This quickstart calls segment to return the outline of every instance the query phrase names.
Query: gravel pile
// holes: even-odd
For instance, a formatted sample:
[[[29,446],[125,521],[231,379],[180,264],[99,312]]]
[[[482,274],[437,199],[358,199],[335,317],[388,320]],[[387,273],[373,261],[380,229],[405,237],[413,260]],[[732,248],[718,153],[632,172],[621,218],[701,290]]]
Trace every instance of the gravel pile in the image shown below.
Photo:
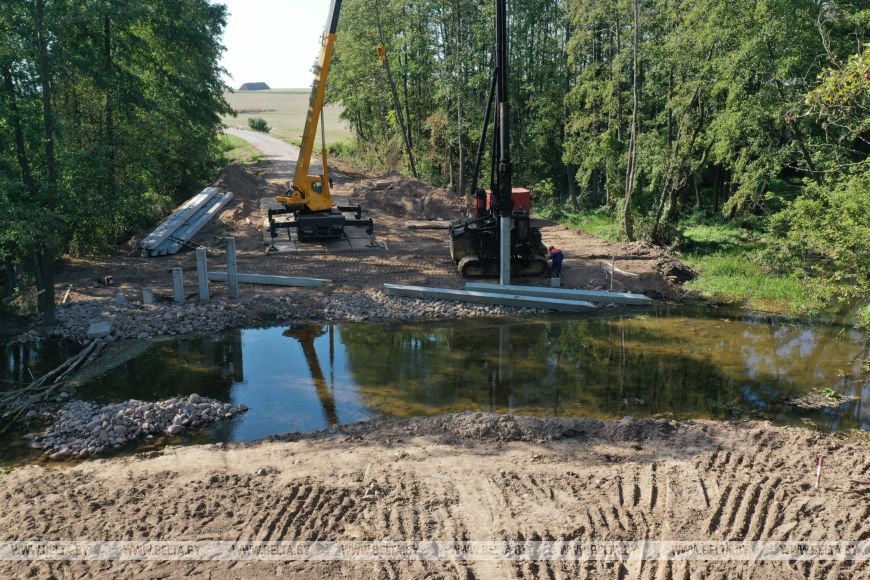
[[[160,435],[180,435],[186,431],[224,419],[229,419],[248,409],[243,405],[236,406],[194,394],[180,399],[173,398],[162,402],[145,402],[134,400],[102,406],[92,402],[75,401],[63,406],[57,413],[54,425],[32,438],[32,447],[42,449],[53,459],[84,457],[107,452],[125,446],[135,440],[142,438],[148,440]]]
[[[448,319],[540,314],[549,311],[538,309],[524,309],[492,305],[435,300],[429,300],[389,296],[380,291],[371,291],[350,296],[331,296],[322,315],[328,320],[343,320],[356,321],[389,319],[398,320]]]

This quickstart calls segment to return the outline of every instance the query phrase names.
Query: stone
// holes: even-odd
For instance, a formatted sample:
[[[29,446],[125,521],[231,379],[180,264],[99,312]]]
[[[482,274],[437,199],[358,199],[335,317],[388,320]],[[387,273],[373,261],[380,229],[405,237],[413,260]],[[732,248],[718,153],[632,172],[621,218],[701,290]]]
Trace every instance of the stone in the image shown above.
[[[184,432],[184,427],[180,425],[174,424],[172,425],[166,429],[166,433],[170,435],[178,435]]]
[[[112,323],[109,321],[94,321],[89,325],[87,332],[87,337],[90,339],[106,338],[110,335],[113,329]]]

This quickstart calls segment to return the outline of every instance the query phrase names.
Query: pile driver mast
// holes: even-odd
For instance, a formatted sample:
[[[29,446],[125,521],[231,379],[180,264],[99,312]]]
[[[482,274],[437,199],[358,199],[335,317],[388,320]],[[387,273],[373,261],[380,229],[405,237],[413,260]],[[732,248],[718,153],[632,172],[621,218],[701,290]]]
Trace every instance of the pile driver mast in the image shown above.
[[[473,210],[471,218],[451,225],[450,232],[450,253],[463,277],[498,276],[502,285],[510,284],[511,275],[526,276],[543,276],[548,270],[547,255],[539,229],[531,226],[528,207],[514,208],[513,169],[510,151],[510,123],[507,6],[506,0],[496,0],[495,42],[495,61],[492,82],[484,116],[484,123],[472,178]],[[494,130],[492,145],[491,196],[477,187],[493,105],[495,110]]]

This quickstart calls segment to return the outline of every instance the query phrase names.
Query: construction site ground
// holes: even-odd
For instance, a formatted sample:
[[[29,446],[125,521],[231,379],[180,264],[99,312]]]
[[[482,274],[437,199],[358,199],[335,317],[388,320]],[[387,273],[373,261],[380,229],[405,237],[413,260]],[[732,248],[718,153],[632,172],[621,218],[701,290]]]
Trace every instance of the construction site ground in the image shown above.
[[[755,422],[667,421],[538,419],[470,413],[390,422],[351,424],[329,432],[240,446],[174,447],[130,457],[96,461],[62,469],[34,466],[17,469],[0,481],[0,521],[4,540],[227,541],[232,542],[369,541],[510,541],[526,547],[538,542],[563,542],[569,555],[590,541],[862,541],[870,537],[870,459],[866,441]],[[286,561],[286,552],[269,561],[180,561],[0,562],[3,577],[246,578],[574,578],[715,579],[867,578],[867,561],[839,561],[821,558],[777,561],[727,560],[709,556],[692,561],[453,560],[449,561]],[[820,489],[814,489],[816,455],[825,454],[826,464]]]
[[[170,447],[129,456],[67,464],[28,465],[0,474],[1,540],[158,541],[461,541],[566,542],[569,546],[592,541],[864,541],[870,538],[870,460],[866,437],[829,434],[760,422],[549,419],[468,413],[407,420],[350,424],[312,435],[292,434],[253,444]],[[196,240],[210,249],[211,270],[224,270],[223,237],[236,237],[241,272],[329,278],[335,282],[321,290],[243,285],[243,296],[290,293],[301,301],[328,293],[352,293],[377,287],[386,282],[461,287],[442,229],[408,229],[407,222],[458,216],[465,203],[446,192],[397,175],[373,176],[336,162],[335,185],[340,202],[360,202],[376,222],[377,241],[387,247],[329,247],[265,254],[260,200],[274,196],[292,173],[294,148],[265,136],[242,132],[270,161],[257,167],[229,167],[218,184],[236,193],[234,203]],[[681,578],[858,578],[870,575],[866,561],[817,559],[760,561],[709,558],[666,561],[477,560],[423,561],[138,561],[0,562],[1,577],[378,578]],[[643,244],[612,244],[555,224],[541,223],[545,243],[560,246],[567,256],[562,286],[641,292],[668,299],[681,297],[680,288],[662,272],[674,260]],[[57,282],[60,294],[70,285],[72,300],[108,299],[119,290],[134,298],[147,285],[168,301],[172,266],[185,267],[188,293],[196,292],[193,251],[166,258],[139,258],[135,239],[128,247],[99,258],[66,260]],[[825,457],[822,485],[814,488],[816,460]],[[115,279],[111,288],[96,282],[109,274]],[[213,295],[226,294],[223,286],[213,283]]]
[[[290,244],[285,232],[279,232],[279,252],[265,253],[267,236],[264,209],[292,178],[299,149],[265,134],[228,128],[227,132],[245,138],[264,154],[266,161],[254,166],[229,166],[215,185],[232,191],[236,196],[219,217],[193,240],[209,249],[210,270],[225,270],[224,237],[236,237],[239,272],[324,278],[335,282],[322,290],[250,285],[243,286],[243,296],[278,294],[298,296],[300,300],[311,300],[324,293],[351,293],[392,283],[458,288],[464,285],[449,254],[446,229],[410,229],[408,223],[423,220],[442,225],[461,216],[467,202],[451,193],[396,174],[377,176],[331,160],[334,194],[338,204],[360,204],[364,210],[363,218],[372,217],[375,224],[375,239],[381,247],[369,247],[369,240],[361,228],[352,228],[348,235],[355,240],[318,244]],[[611,244],[581,231],[537,219],[546,245],[560,246],[566,256],[562,287],[613,290],[646,293],[655,298],[673,299],[682,296],[681,288],[663,274],[663,265],[674,261],[657,248],[643,244]],[[57,278],[58,293],[62,296],[69,286],[71,301],[110,297],[122,291],[132,299],[141,296],[142,287],[153,287],[158,299],[169,300],[172,295],[170,270],[176,266],[184,268],[186,290],[192,298],[196,291],[195,254],[189,247],[172,256],[156,258],[139,257],[138,236],[125,246],[98,257],[64,259]],[[212,283],[212,295],[226,295],[225,285]],[[519,283],[546,285],[547,279],[525,279]],[[108,288],[97,281],[112,275],[114,284]],[[312,173],[322,172],[316,159],[312,164]]]

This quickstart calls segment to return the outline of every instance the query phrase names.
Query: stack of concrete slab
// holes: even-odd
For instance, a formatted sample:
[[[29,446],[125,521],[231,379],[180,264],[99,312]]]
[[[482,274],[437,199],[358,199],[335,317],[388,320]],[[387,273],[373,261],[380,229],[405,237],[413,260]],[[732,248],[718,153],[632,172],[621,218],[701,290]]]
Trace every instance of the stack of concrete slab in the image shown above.
[[[187,201],[160,224],[147,236],[140,243],[142,257],[151,257],[175,254],[186,244],[233,199],[233,192],[223,192],[213,187],[208,187]]]
[[[547,309],[556,311],[579,312],[588,311],[596,308],[593,302],[639,305],[649,305],[653,300],[644,295],[636,294],[545,288],[525,286],[468,283],[464,289],[437,288],[390,284],[384,284],[384,290],[387,295],[487,304],[523,308]]]

